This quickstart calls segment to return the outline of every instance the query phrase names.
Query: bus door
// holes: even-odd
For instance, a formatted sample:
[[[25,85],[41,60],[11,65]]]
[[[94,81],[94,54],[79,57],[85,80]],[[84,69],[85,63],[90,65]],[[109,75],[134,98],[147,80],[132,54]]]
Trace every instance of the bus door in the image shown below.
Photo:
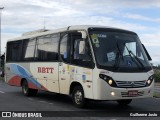
[[[93,98],[93,91],[92,93],[93,85],[92,87],[93,81],[93,63],[92,56],[90,47],[88,39],[84,38],[83,33],[85,31],[80,31],[82,32],[76,32],[72,33],[72,37],[71,37],[72,42],[71,53],[71,60],[70,73],[70,77],[71,81],[75,81],[81,83],[82,86],[84,91],[86,99],[87,98]]]
[[[70,86],[70,83],[73,81],[79,82],[83,87],[83,88],[87,90],[83,90],[87,93],[84,94],[91,95],[87,98],[92,97],[92,75],[92,69],[93,67],[91,53],[89,43],[88,41],[82,38],[82,33],[80,32],[76,32],[76,31],[65,35],[62,39],[60,45],[60,51],[61,57],[63,62],[60,62],[59,65],[59,77],[60,89],[60,93],[63,93],[68,94]]]
[[[70,36],[70,34],[66,33],[67,34],[62,34],[62,36],[60,42],[60,50],[59,48],[60,55],[59,70],[59,83],[60,93],[64,94],[68,94],[69,93],[70,73],[70,50],[71,42],[69,38]]]

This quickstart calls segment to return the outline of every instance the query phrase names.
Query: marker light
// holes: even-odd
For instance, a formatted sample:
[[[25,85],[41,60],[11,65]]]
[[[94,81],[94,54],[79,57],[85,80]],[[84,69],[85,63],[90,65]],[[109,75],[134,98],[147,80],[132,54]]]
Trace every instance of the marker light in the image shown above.
[[[107,77],[104,77],[104,80],[107,80]]]
[[[108,83],[110,85],[112,85],[113,81],[111,80],[109,80]]]

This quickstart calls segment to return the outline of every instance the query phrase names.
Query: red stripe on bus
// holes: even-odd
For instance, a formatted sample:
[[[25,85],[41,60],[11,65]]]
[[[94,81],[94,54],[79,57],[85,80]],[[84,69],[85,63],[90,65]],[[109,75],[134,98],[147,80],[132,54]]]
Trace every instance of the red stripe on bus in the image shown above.
[[[28,82],[28,87],[32,89],[38,89],[38,87],[32,83],[30,82]]]
[[[21,77],[17,76],[15,76],[11,78],[8,82],[9,85],[21,86]]]

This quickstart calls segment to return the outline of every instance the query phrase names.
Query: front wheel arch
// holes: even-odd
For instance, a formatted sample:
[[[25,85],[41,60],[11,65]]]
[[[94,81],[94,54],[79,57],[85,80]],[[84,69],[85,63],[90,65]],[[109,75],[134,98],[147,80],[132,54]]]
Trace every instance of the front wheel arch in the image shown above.
[[[70,86],[69,94],[72,95],[72,93],[75,87],[77,86],[81,86],[83,90],[84,90],[82,85],[80,84],[82,83],[76,82],[72,82]],[[85,94],[84,95],[85,97]]]

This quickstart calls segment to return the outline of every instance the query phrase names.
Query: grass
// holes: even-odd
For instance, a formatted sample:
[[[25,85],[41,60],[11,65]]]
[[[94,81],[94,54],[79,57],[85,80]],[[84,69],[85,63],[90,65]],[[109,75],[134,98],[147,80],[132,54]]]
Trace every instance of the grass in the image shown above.
[[[160,92],[154,92],[153,97],[158,98],[160,98]]]
[[[4,81],[4,78],[0,77],[0,81]]]

